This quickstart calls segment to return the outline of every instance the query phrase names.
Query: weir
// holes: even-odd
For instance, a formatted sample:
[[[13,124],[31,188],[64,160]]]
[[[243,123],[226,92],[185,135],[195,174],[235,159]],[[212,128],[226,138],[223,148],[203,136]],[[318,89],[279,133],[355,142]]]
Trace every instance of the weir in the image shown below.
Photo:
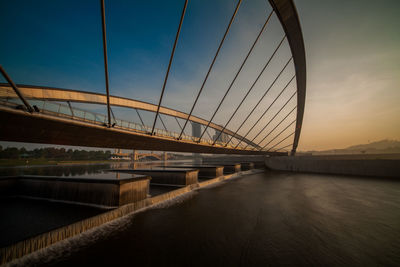
[[[223,175],[224,166],[202,165],[173,165],[169,166],[164,166],[164,168],[186,168],[197,169],[199,170],[198,177],[201,178],[215,178]]]
[[[139,210],[177,197],[190,192],[216,183],[243,175],[263,172],[263,170],[250,170],[222,176],[193,184],[181,187],[171,191],[121,206],[117,208],[106,211],[92,217],[84,219],[79,221],[26,239],[8,246],[0,248],[0,265],[5,263],[49,246],[60,241],[74,236],[93,228]],[[8,178],[0,179],[0,190],[4,190],[6,185],[13,185],[15,181]],[[64,178],[68,180],[73,178]]]
[[[109,171],[126,173],[137,174],[141,174],[151,176],[151,184],[179,185],[183,186],[187,185],[196,184],[198,181],[198,176],[199,170],[190,168],[174,168],[169,169],[161,168],[153,168],[149,169],[125,169],[109,170]]]
[[[132,176],[119,179],[114,178],[111,173],[108,178],[101,179],[95,178],[70,177],[66,178],[54,176],[30,176],[7,177],[0,178],[0,191],[3,196],[13,196],[26,197],[69,202],[106,207],[116,207],[146,199],[149,192],[149,185],[150,177],[143,175],[130,175]]]
[[[239,163],[223,163],[225,164],[220,164],[224,166],[223,171],[223,173],[226,174],[231,174],[236,173],[241,171],[241,164]],[[211,163],[210,163],[209,165],[215,165]]]
[[[251,170],[255,168],[255,164],[252,162],[242,162],[240,163],[241,165],[241,170]]]

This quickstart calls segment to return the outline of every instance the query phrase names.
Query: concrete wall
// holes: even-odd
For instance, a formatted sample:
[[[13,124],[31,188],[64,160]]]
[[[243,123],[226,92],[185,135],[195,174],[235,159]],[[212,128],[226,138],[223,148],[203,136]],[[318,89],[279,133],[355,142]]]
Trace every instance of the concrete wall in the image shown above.
[[[203,167],[198,167],[199,171],[199,177],[203,177],[201,178],[207,177],[211,178],[218,177],[223,175],[223,171],[224,167],[222,166],[218,166],[214,167],[209,167],[201,168]]]
[[[376,159],[343,159],[339,157],[310,156],[304,157],[298,156],[300,157],[274,157],[266,158],[265,163],[266,167],[275,170],[279,170],[301,172],[321,173],[365,176],[386,177],[393,177],[400,178],[400,160]]]
[[[237,164],[228,164],[224,165],[224,171],[223,169],[224,174],[230,174],[238,172],[242,171],[241,170],[241,164],[239,163],[235,163]]]
[[[120,185],[119,188],[119,206],[140,201],[146,199],[149,193],[149,191],[150,179],[143,179],[132,182],[128,182]]]
[[[225,156],[215,156],[203,157],[203,161],[202,159],[203,164],[219,164],[223,165],[224,164],[245,163],[254,163],[254,167],[257,168],[264,168],[265,166],[265,160],[266,156],[264,155],[252,155],[244,156],[229,155]]]
[[[115,207],[145,199],[149,191],[149,177],[140,179],[120,180],[109,181],[105,180],[98,180],[88,181],[84,179],[76,179],[72,178],[64,179],[60,179],[56,177],[12,177],[0,179],[0,192],[7,192],[7,196],[15,195],[20,196],[42,198],[47,199],[99,205],[104,206]]]
[[[264,163],[265,159],[265,155],[239,155],[241,156],[233,155],[226,155],[222,156],[204,156],[203,158],[203,162],[204,164],[211,163],[221,164],[221,165],[225,163],[229,163],[250,162],[260,162]]]
[[[151,182],[149,183],[156,184],[160,184],[183,185],[187,185],[196,184],[198,181],[198,174],[199,170],[195,169],[186,170],[182,169],[172,170],[165,169],[167,170],[137,169],[119,169],[116,171],[126,173],[139,174],[151,176]],[[109,171],[114,171],[113,169]]]
[[[255,165],[253,162],[242,162],[241,165],[241,170],[249,170],[254,169]]]

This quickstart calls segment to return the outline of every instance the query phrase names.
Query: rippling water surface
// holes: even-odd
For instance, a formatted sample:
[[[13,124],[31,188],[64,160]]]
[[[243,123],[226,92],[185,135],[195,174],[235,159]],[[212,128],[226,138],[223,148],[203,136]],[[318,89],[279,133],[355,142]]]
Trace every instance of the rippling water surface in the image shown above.
[[[28,264],[63,266],[131,266],[135,265],[148,266],[154,265],[165,266],[273,266],[281,265],[324,266],[400,266],[400,182],[358,177],[270,172],[240,177],[226,182],[221,185],[203,189],[174,204],[145,211],[116,222],[111,226],[107,226],[85,234],[80,237],[44,252],[23,263]]]

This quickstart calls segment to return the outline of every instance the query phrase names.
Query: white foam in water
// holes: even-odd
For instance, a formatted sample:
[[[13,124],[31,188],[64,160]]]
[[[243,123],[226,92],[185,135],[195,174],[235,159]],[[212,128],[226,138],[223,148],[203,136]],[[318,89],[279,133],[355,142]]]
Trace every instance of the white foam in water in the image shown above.
[[[104,239],[111,235],[122,231],[128,227],[137,213],[145,211],[149,209],[167,208],[185,201],[191,198],[198,193],[194,191],[190,191],[166,201],[138,210],[122,217],[109,222],[97,227],[95,227],[75,236],[66,239],[58,242],[43,249],[39,250],[3,265],[8,267],[21,266],[33,266],[39,264],[44,265],[53,261],[68,257],[77,251],[84,247],[94,243],[100,239]]]
[[[199,193],[195,191],[192,191],[188,192],[173,198],[159,203],[154,205],[148,208],[153,209],[168,208],[172,206],[186,201],[192,198]]]
[[[135,214],[145,210],[148,208],[145,208],[140,210],[94,228],[72,237],[58,242],[50,246],[32,253],[10,262],[4,265],[9,267],[14,266],[33,266],[39,264],[43,265],[51,262],[57,259],[61,259],[70,255],[84,247],[94,243],[98,240],[108,237],[110,234],[122,231],[130,224]]]
[[[122,231],[128,227],[134,218],[135,214],[150,209],[155,209],[168,208],[174,205],[185,202],[198,194],[197,189],[196,189],[159,203],[145,208],[140,209],[124,216],[88,230],[82,233],[58,242],[43,249],[37,251],[5,264],[4,266],[32,266],[38,264],[46,264],[56,260],[69,257],[70,255],[84,247],[94,243],[101,239],[104,239],[111,235]],[[217,187],[227,181],[221,181],[206,186],[198,189]],[[234,175],[228,180],[232,180],[241,177],[243,175]],[[248,174],[258,173],[260,171],[253,171]]]

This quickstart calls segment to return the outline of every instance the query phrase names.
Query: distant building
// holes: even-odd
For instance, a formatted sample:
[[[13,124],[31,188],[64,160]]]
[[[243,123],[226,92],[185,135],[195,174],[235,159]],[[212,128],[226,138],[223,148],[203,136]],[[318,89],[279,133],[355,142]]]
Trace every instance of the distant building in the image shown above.
[[[197,123],[193,122],[192,125],[192,136],[195,137],[200,137],[201,133],[201,125]]]
[[[213,141],[221,142],[225,143],[229,141],[229,138],[227,134],[223,133],[220,133],[222,132],[216,130],[216,131],[213,137]]]
[[[197,123],[193,122],[192,123],[192,136],[194,137],[198,137],[198,139],[201,135],[201,125]],[[194,160],[196,163],[200,163],[201,159],[201,154],[197,153],[192,153]]]

